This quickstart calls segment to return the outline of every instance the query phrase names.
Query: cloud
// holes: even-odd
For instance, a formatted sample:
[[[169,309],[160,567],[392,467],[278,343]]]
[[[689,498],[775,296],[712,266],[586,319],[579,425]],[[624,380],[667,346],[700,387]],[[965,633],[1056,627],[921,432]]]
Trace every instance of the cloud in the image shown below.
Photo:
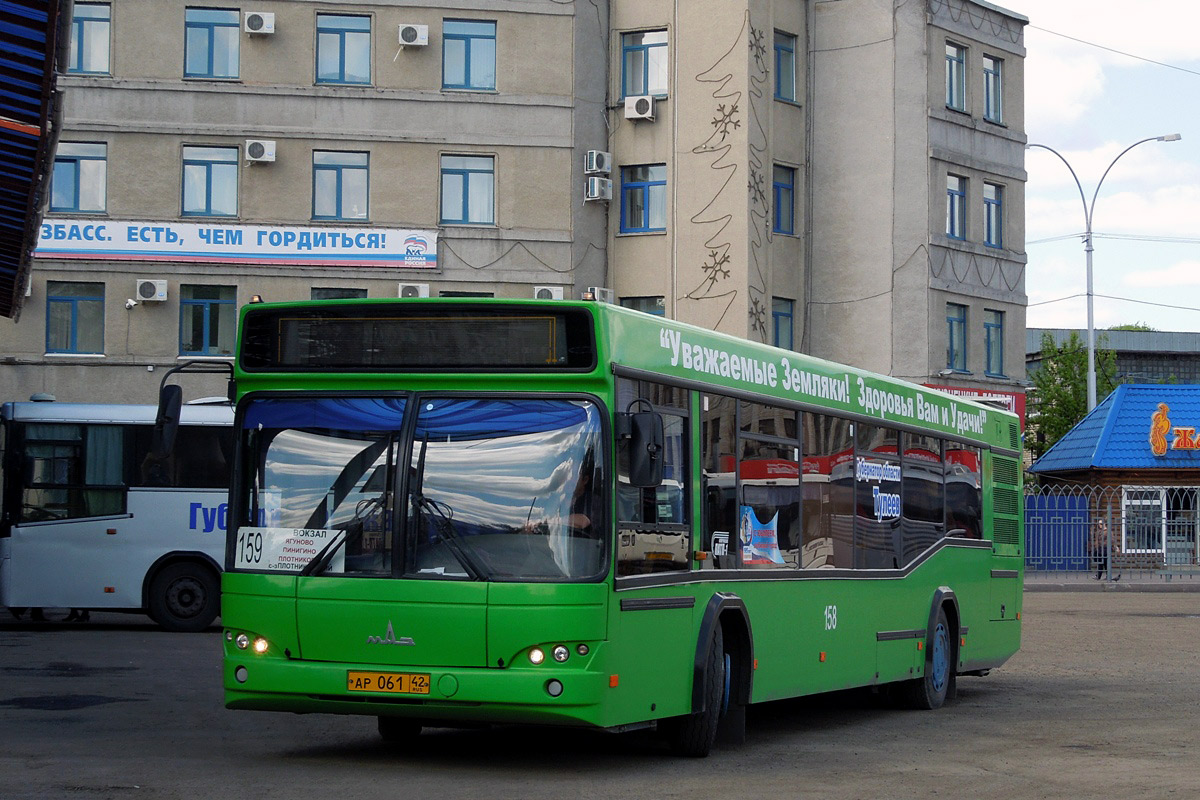
[[[1122,284],[1132,287],[1144,287],[1161,290],[1173,291],[1179,287],[1200,285],[1200,261],[1194,260],[1183,260],[1160,269],[1145,270],[1129,273],[1123,276]],[[1168,298],[1165,302],[1174,302]]]

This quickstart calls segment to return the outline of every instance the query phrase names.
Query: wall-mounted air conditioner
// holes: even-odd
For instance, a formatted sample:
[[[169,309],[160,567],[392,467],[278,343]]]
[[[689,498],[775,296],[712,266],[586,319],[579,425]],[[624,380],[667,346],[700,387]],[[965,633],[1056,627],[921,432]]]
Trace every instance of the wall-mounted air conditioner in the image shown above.
[[[265,140],[249,139],[245,141],[245,153],[247,162],[274,162],[276,158],[276,142],[273,140]]]
[[[612,183],[611,179],[592,176],[587,178],[585,184],[585,201],[608,201],[612,199]]]
[[[584,168],[585,174],[601,174],[606,175],[611,172],[612,157],[610,152],[596,150],[587,150],[585,156],[585,163]]]
[[[398,287],[398,296],[402,298],[414,298],[429,297],[429,284],[419,283],[400,283]]]
[[[142,302],[159,302],[166,301],[168,296],[168,281],[164,279],[137,279],[136,284],[136,299]]]
[[[640,96],[630,96],[625,98],[625,102],[624,115],[626,119],[652,121],[655,119],[655,97],[652,95],[644,95]]]
[[[275,14],[272,12],[246,11],[244,14],[244,31],[251,34],[273,34],[275,30]]]
[[[599,302],[611,303],[615,303],[615,294],[613,289],[602,287],[589,287],[585,290],[584,294]]]
[[[418,46],[423,47],[428,45],[428,26],[419,24],[399,24],[399,44],[401,47],[414,46]]]
[[[562,300],[564,297],[564,289],[560,286],[535,286],[533,294],[535,299],[544,300]]]

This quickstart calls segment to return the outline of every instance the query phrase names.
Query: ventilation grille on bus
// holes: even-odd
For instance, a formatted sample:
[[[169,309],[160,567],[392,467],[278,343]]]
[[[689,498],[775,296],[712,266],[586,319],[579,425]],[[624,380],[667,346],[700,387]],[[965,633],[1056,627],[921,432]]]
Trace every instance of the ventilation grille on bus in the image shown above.
[[[995,456],[993,458],[993,477],[996,482],[1014,486],[1018,485],[1019,473],[1018,463],[1016,460]]]
[[[995,487],[993,491],[994,501],[994,513],[1017,516],[1019,507],[1019,498],[1018,494],[1015,490],[999,487]]]
[[[1014,546],[1019,546],[1020,542],[1020,526],[1018,520],[1014,519],[998,518],[994,520],[993,529],[993,538],[995,543]]]
[[[1011,423],[1009,427],[1009,432],[1011,448],[1016,451],[1021,451],[1021,443],[1019,427],[1018,423]]]

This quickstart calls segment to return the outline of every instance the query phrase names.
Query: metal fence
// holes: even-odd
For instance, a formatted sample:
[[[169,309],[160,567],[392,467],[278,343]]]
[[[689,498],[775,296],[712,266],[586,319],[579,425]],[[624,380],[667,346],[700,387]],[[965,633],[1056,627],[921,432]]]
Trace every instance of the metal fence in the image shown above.
[[[1040,486],[1030,481],[1025,488],[1025,563],[1027,576],[1067,580],[1200,580],[1200,487],[1136,485],[1112,486]]]

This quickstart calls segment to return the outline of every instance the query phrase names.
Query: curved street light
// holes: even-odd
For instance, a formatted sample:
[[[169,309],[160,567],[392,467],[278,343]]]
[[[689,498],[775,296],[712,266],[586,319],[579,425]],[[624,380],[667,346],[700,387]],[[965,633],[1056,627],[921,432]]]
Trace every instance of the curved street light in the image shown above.
[[[1119,159],[1133,148],[1150,141],[1169,142],[1178,141],[1182,138],[1178,132],[1139,140],[1128,146],[1111,161],[1097,184],[1090,203],[1087,200],[1081,182],[1071,165],[1062,154],[1047,145],[1032,143],[1026,144],[1026,149],[1037,148],[1045,149],[1059,158],[1069,170],[1079,191],[1085,215],[1085,233],[1083,239],[1086,257],[1087,344],[1088,360],[1087,376],[1088,412],[1092,411],[1096,405],[1095,337],[1093,307],[1093,242],[1092,223],[1094,210],[1101,186],[1108,174]]]

